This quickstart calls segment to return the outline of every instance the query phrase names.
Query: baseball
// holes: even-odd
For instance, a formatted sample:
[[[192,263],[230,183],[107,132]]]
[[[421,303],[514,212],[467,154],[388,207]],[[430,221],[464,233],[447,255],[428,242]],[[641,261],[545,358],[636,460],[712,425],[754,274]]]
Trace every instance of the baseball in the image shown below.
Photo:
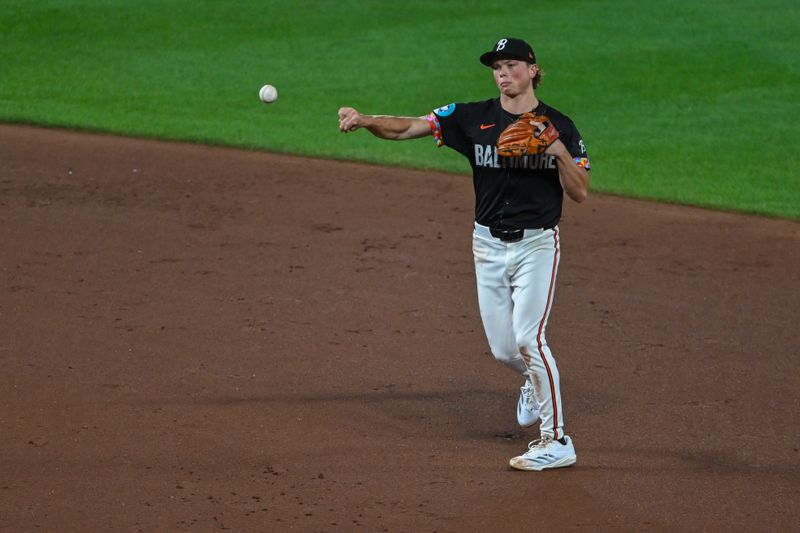
[[[259,92],[259,97],[262,102],[267,103],[271,103],[277,100],[278,97],[277,90],[274,86],[267,84],[262,87]]]

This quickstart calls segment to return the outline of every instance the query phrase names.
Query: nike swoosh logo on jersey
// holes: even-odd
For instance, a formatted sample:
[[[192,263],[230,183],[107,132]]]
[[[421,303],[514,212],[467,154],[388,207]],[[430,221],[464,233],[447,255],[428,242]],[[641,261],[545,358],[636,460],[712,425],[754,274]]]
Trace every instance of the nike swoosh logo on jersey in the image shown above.
[[[480,124],[480,129],[483,130],[491,128],[495,126],[496,124],[492,123],[494,124]]]

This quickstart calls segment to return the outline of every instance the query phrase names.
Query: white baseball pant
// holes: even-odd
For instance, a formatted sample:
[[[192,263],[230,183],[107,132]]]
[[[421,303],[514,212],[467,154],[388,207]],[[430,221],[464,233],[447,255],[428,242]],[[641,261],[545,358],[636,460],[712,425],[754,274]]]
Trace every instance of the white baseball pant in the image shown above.
[[[557,439],[565,436],[558,369],[545,337],[545,331],[554,296],[556,277],[560,256],[559,228],[526,230],[522,239],[515,242],[505,242],[492,236],[489,228],[476,223],[473,235],[473,250],[480,312],[491,352],[497,360],[531,380],[540,409],[540,435]]]

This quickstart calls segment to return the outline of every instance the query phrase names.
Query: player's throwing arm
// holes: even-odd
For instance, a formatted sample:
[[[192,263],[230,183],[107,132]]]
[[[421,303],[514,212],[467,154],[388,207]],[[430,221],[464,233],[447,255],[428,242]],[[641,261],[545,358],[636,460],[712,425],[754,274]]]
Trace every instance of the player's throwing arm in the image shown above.
[[[402,140],[420,138],[431,134],[427,119],[419,117],[404,117],[384,115],[365,115],[360,113],[352,107],[343,107],[338,110],[340,132],[347,133],[362,128],[369,130],[375,136],[383,139],[396,140]]]

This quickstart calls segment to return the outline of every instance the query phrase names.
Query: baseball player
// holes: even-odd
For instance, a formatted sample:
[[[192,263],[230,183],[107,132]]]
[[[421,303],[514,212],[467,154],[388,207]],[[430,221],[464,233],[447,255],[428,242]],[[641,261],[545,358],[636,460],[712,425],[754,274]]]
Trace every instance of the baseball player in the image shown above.
[[[510,460],[511,468],[539,471],[573,465],[577,461],[572,439],[566,434],[557,365],[544,334],[552,305],[561,246],[559,227],[564,193],[578,203],[588,195],[590,163],[581,136],[570,118],[538,99],[535,92],[542,76],[531,45],[519,38],[502,38],[479,61],[492,69],[499,97],[474,103],[451,103],[421,117],[365,115],[350,107],[339,108],[339,128],[346,133],[363,127],[379,138],[399,140],[433,136],[438,146],[446,145],[464,155],[472,166],[476,206],[472,242],[480,312],[493,357],[525,377],[517,407],[518,423],[525,428],[539,421],[541,438],[530,443],[527,452]]]

